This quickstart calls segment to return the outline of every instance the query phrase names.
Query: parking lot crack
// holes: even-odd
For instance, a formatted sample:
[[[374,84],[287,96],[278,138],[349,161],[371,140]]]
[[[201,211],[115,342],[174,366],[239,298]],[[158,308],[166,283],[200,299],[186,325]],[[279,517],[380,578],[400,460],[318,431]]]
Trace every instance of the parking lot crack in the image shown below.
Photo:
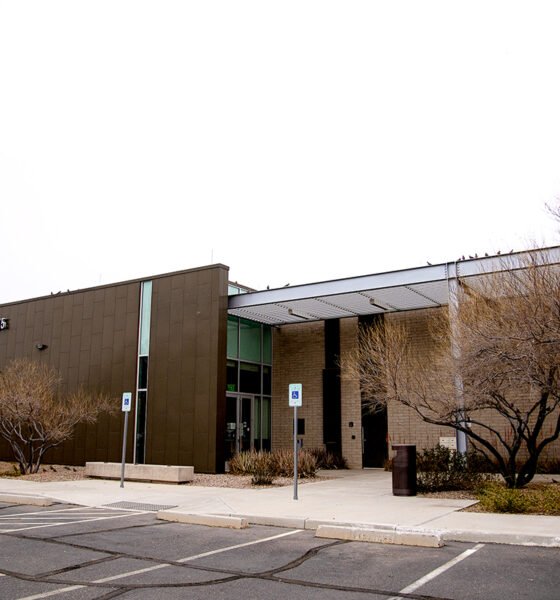
[[[396,597],[404,599],[419,600],[454,600],[448,597],[427,595],[408,593],[403,593],[381,589],[357,587],[315,582],[272,576],[268,578],[281,583],[313,588],[353,593],[368,594],[392,598]]]
[[[41,578],[46,578],[88,567],[110,562],[123,557],[122,555],[118,554],[112,554],[112,555],[88,561],[78,564],[69,566],[59,569],[41,573],[36,575],[36,577]]]
[[[323,550],[329,548],[339,545],[345,544],[349,541],[341,540],[337,540],[311,549],[307,551],[299,557],[282,566],[266,571],[261,573],[261,576],[265,576],[274,575],[297,567],[316,555]]]

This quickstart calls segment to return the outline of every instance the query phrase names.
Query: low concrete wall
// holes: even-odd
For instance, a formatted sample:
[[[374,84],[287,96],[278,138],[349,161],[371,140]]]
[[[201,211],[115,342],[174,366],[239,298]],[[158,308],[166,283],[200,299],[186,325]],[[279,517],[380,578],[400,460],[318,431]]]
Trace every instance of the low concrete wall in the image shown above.
[[[171,483],[177,484],[186,483],[193,480],[194,472],[194,466],[153,465],[149,464],[131,464],[127,463],[125,466],[125,480],[130,481],[145,481]],[[120,479],[122,464],[118,463],[94,462],[86,462],[85,475],[91,477],[107,479]]]

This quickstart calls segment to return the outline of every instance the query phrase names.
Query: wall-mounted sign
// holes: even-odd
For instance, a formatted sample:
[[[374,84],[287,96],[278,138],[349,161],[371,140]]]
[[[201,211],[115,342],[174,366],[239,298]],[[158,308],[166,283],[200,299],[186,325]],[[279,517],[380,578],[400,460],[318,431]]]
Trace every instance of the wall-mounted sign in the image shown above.
[[[0,330],[4,330],[9,329],[9,319],[7,318],[0,318]]]
[[[457,444],[456,437],[452,436],[448,436],[450,437],[440,437],[439,440],[439,445],[443,447],[447,448],[451,450],[457,450]]]

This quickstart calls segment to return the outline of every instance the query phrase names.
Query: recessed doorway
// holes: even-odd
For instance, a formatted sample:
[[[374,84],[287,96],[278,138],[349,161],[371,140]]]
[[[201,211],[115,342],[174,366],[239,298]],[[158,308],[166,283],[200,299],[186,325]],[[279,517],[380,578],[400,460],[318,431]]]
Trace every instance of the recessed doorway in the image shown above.
[[[362,411],[362,462],[363,468],[383,468],[388,457],[388,442],[387,438],[388,430],[387,412],[386,409],[373,413],[369,411],[364,407]]]
[[[226,397],[225,450],[225,460],[229,461],[233,455],[239,452],[251,450],[270,450],[270,398],[250,394],[228,393]]]

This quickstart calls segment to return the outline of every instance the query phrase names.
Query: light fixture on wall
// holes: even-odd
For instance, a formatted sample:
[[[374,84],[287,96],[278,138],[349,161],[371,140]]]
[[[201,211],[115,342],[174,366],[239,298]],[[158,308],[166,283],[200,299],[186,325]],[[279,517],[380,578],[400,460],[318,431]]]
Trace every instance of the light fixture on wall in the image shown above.
[[[37,343],[35,346],[36,349],[40,351],[46,350],[48,347],[48,345],[41,343]]]

